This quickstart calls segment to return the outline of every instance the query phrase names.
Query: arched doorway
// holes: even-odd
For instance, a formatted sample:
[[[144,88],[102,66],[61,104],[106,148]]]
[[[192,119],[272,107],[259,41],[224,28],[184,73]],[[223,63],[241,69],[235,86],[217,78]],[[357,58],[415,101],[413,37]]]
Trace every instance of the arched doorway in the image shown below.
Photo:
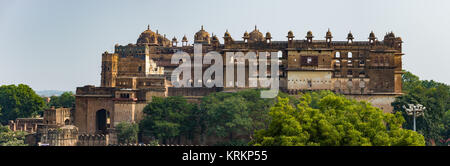
[[[109,112],[104,109],[103,109],[96,111],[96,128],[97,132],[104,133],[106,133],[106,131],[110,126],[110,116]]]

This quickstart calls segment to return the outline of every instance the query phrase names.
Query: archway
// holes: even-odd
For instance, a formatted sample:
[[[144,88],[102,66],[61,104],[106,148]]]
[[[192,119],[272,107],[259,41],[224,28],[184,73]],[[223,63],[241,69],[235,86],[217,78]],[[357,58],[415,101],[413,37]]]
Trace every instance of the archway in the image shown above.
[[[103,109],[96,111],[96,128],[97,132],[103,133],[107,132],[106,131],[110,126],[110,116],[109,112],[104,109]]]

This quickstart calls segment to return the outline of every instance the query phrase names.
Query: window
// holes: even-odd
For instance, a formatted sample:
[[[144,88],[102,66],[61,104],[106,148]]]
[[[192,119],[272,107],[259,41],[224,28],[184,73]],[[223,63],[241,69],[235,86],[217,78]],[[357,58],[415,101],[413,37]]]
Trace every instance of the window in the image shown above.
[[[348,58],[352,58],[352,52],[348,52]]]
[[[353,74],[351,70],[349,70],[348,72],[347,70],[347,75],[350,76],[354,75]]]
[[[335,58],[340,58],[340,52],[336,52],[335,54]]]
[[[120,98],[130,98],[130,94],[126,93],[122,93],[121,95],[120,93]]]
[[[301,59],[301,65],[304,66],[317,66],[318,64],[318,57],[316,56],[302,56]]]

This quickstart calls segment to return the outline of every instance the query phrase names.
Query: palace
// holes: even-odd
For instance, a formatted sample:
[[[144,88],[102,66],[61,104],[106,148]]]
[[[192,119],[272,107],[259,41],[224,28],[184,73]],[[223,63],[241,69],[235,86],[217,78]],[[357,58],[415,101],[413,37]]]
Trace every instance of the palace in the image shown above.
[[[279,68],[280,86],[281,91],[294,95],[302,91],[329,90],[346,95],[350,98],[368,101],[387,112],[393,111],[390,105],[396,95],[401,94],[402,80],[402,40],[391,32],[386,34],[380,42],[372,31],[366,41],[354,41],[353,33],[349,32],[345,41],[334,41],[330,30],[324,33],[324,40],[315,37],[311,31],[307,32],[305,38],[300,39],[295,37],[293,31],[288,31],[285,41],[273,41],[270,31],[264,34],[255,27],[250,33],[245,32],[240,40],[233,38],[227,30],[223,36],[223,43],[220,42],[218,36],[209,34],[203,27],[195,34],[193,43],[202,45],[202,55],[213,50],[224,56],[227,52],[278,52],[280,64]],[[249,88],[247,80],[245,86],[238,88],[217,87],[211,88],[202,87],[188,88],[173,88],[171,77],[172,71],[179,66],[170,62],[173,54],[179,51],[183,51],[194,57],[194,45],[189,45],[186,35],[181,40],[181,46],[175,37],[170,40],[165,36],[148,28],[138,36],[136,44],[120,45],[116,44],[113,53],[106,52],[102,54],[101,75],[100,87],[90,86],[78,87],[76,91],[76,104],[73,114],[73,123],[78,129],[79,133],[92,134],[105,134],[118,123],[123,121],[132,122],[139,122],[143,117],[143,108],[152,101],[152,97],[183,96],[193,102],[210,93],[224,91],[234,91]],[[244,75],[246,80],[252,79],[248,72],[248,63]],[[203,65],[204,70],[209,65]]]

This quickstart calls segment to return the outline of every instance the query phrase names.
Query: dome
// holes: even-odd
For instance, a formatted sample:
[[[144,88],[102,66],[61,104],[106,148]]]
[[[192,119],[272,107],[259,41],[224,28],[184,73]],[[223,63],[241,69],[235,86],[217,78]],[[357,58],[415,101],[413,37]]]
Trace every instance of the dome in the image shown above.
[[[349,40],[353,40],[354,38],[351,32],[351,30],[348,34],[347,39]]]
[[[177,38],[175,37],[173,37],[172,40],[172,42],[177,42]]]
[[[367,39],[376,39],[375,35],[373,31],[371,31],[370,35],[369,33],[369,38]]]
[[[244,39],[248,39],[250,37],[247,31],[246,30],[243,36]]]
[[[157,34],[154,32],[150,30],[150,26],[148,24],[147,30],[146,30],[140,34],[140,35],[137,41],[137,44],[145,44],[156,43]]]
[[[187,37],[184,35],[182,39],[182,42],[188,42]]]
[[[330,29],[328,29],[328,32],[327,30],[325,38],[333,38],[332,33],[331,34]]]
[[[163,36],[157,33],[157,37],[158,43],[164,45],[171,42],[170,41],[170,40],[166,38],[165,34],[164,36]]]
[[[306,37],[307,38],[313,38],[314,37],[311,31],[308,31]]]
[[[230,33],[229,33],[227,29],[224,35],[224,37],[231,37]]]
[[[258,41],[264,41],[264,37],[262,33],[258,30],[256,26],[255,25],[255,29],[251,32],[250,31],[249,37],[250,35],[249,41],[255,42]]]
[[[266,39],[271,39],[272,37],[271,38],[271,34],[272,33],[268,32],[266,34]]]
[[[218,39],[216,35],[213,35],[212,40],[213,41],[218,41]]]
[[[392,32],[388,33],[387,33],[384,38],[384,40],[395,39],[395,34]]]
[[[210,36],[208,32],[206,32],[203,28],[203,24],[201,27],[201,31],[200,29],[195,35],[194,38],[194,42],[196,43],[200,43],[204,42],[209,43],[210,39]]]
[[[294,38],[293,32],[291,31],[289,31],[288,34],[288,36],[286,37],[290,38]]]

